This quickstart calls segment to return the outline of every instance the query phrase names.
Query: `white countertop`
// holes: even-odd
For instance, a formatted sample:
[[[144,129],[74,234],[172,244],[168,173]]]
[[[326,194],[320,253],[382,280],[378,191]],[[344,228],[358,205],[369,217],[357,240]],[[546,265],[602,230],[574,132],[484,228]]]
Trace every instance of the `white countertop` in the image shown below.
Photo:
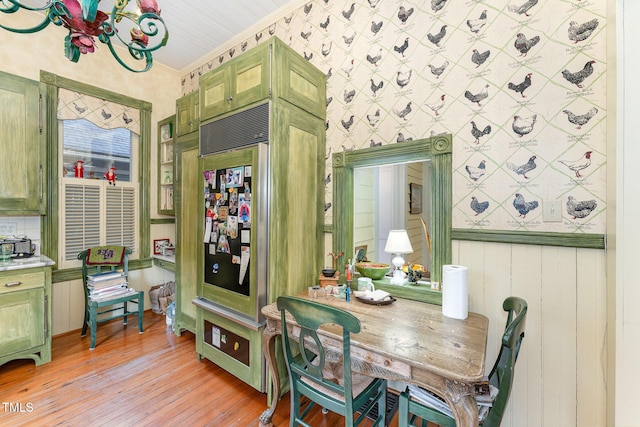
[[[55,265],[55,262],[46,256],[41,255],[39,256],[33,256],[28,258],[16,259],[12,259],[8,261],[0,261],[0,272],[5,271],[17,270],[22,269],[49,266]]]
[[[175,263],[175,256],[169,256],[157,254],[156,254],[151,257],[171,263]]]

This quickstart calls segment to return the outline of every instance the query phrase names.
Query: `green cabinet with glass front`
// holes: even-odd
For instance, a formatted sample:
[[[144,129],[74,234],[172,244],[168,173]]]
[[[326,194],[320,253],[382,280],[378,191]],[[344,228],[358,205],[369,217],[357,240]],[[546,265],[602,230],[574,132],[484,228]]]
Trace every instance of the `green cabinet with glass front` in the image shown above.
[[[158,173],[157,177],[158,181],[158,213],[162,215],[174,215],[174,187],[173,183],[174,179],[174,128],[175,116],[171,116],[158,123]]]
[[[44,166],[44,152],[41,148],[39,106],[40,98],[38,82],[5,73],[0,72],[0,140],[2,144],[2,156],[0,156],[0,215],[36,215],[43,214],[45,209]]]

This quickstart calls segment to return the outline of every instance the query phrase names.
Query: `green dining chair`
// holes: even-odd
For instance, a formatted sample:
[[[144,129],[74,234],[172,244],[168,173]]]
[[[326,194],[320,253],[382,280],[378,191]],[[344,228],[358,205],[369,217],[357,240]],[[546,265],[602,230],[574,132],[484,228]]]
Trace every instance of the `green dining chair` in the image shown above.
[[[360,333],[361,327],[360,320],[347,311],[316,302],[288,296],[277,297],[277,308],[281,311],[282,325],[282,342],[290,380],[290,399],[291,403],[290,426],[310,426],[304,419],[315,404],[345,417],[345,427],[357,426],[377,407],[377,416],[372,426],[383,426],[385,422],[387,380],[367,377],[352,373],[351,369],[350,334]],[[342,328],[342,355],[331,354],[326,351],[317,333],[318,328],[325,324],[336,324]],[[291,315],[300,328],[299,337],[290,336],[286,323],[287,313]],[[304,395],[309,401],[302,411],[301,401]],[[337,356],[343,360],[330,363],[327,359],[328,354],[330,359]]]
[[[122,324],[127,325],[129,315],[137,316],[139,333],[143,334],[144,298],[144,292],[128,289],[128,257],[133,252],[130,248],[122,246],[99,246],[90,248],[79,253],[76,257],[82,261],[82,277],[85,300],[84,320],[81,333],[82,337],[86,336],[88,328],[90,332],[90,350],[94,350],[96,344],[97,324],[120,318],[124,319]],[[112,272],[121,272],[123,278],[115,278],[112,287],[106,286],[98,291],[92,288],[90,277]],[[128,303],[135,303],[135,310],[129,310]]]
[[[480,423],[482,426],[496,427],[500,425],[510,394],[514,378],[514,370],[524,335],[528,304],[524,299],[516,297],[508,297],[503,303],[503,310],[508,312],[506,326],[501,342],[501,347],[495,363],[489,375],[489,382],[492,386],[496,387],[498,391],[486,416]],[[415,399],[407,390],[400,394],[399,405],[399,427],[417,426],[416,421],[420,418],[423,427],[427,427],[427,421],[446,427],[456,427],[455,420],[446,414]]]

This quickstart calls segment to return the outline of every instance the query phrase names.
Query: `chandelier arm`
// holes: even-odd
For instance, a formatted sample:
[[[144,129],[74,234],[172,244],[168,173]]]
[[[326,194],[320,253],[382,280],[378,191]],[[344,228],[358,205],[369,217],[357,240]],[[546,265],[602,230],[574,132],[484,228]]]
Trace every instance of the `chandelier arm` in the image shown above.
[[[108,41],[100,40],[107,45],[111,53],[116,60],[121,66],[130,71],[136,73],[140,73],[148,71],[152,67],[153,63],[152,55],[150,52],[142,51],[134,51],[129,47],[129,52],[134,59],[139,61],[144,59],[146,63],[145,67],[142,69],[136,69],[132,68],[122,60],[113,47],[110,39],[106,39]]]
[[[104,22],[101,26],[103,33],[98,37],[101,42],[105,43],[113,37],[115,37],[128,48],[142,53],[155,51],[166,45],[169,35],[165,22],[160,16],[152,13],[143,13],[139,15],[127,12],[118,12],[111,15],[109,20]],[[128,41],[121,37],[121,33],[117,29],[117,23],[120,23],[123,17],[134,23],[134,28],[138,30],[147,37],[153,37],[159,34],[161,29],[165,32],[162,39],[154,45],[150,46],[139,43],[132,40]]]

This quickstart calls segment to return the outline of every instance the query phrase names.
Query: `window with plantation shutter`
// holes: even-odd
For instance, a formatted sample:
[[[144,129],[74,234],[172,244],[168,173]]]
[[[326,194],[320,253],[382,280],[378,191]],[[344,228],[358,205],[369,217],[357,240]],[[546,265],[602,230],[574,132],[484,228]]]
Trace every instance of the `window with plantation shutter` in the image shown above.
[[[60,223],[59,264],[60,268],[72,268],[81,265],[77,258],[78,253],[90,247],[101,245],[122,245],[133,249],[129,259],[139,258],[139,211],[137,159],[139,136],[125,128],[117,127],[110,128],[101,126],[87,119],[72,118],[60,121],[60,158],[63,165],[60,178]],[[108,180],[106,172],[110,170],[116,174],[115,182]],[[100,105],[100,110],[106,108]]]

